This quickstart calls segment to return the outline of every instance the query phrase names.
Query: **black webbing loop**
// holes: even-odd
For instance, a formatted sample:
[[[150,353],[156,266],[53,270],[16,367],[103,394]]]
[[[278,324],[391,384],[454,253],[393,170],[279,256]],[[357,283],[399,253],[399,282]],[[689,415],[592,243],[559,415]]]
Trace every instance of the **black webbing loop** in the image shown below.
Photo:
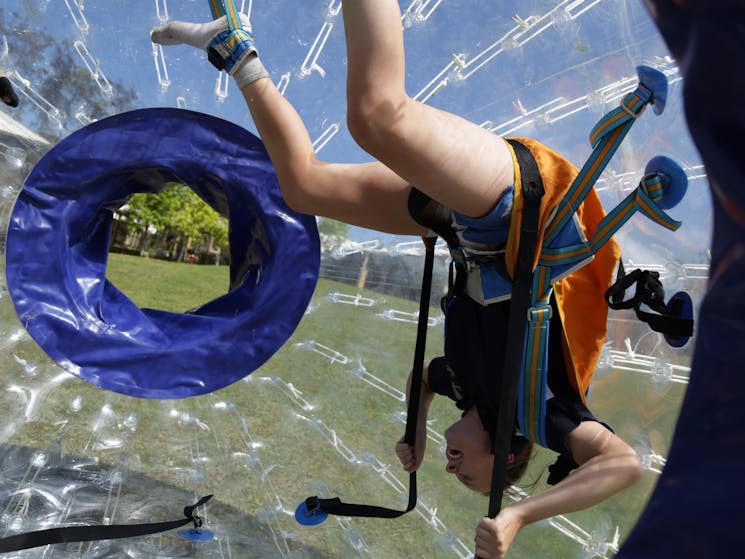
[[[538,234],[540,201],[544,193],[544,188],[538,167],[528,148],[514,140],[508,140],[515,152],[521,173],[524,204],[522,215],[519,245],[513,279],[510,305],[509,324],[504,367],[502,372],[500,398],[495,438],[492,449],[494,460],[492,474],[488,516],[493,519],[500,513],[506,477],[507,460],[515,423],[518,388],[522,364],[527,312],[530,306],[533,269]]]
[[[693,330],[693,319],[679,316],[681,309],[676,309],[674,303],[670,308],[665,303],[665,293],[658,272],[646,270],[637,269],[628,274],[624,273],[623,265],[620,263],[616,281],[604,294],[609,307],[616,310],[623,309],[633,309],[639,319],[648,324],[652,330],[674,338],[688,338],[692,336]],[[625,292],[635,284],[635,292],[632,298],[624,300]],[[655,314],[641,310],[642,303],[659,314]]]
[[[426,251],[421,291],[415,351],[407,414],[404,442],[415,448],[416,436],[416,429],[419,411],[428,319],[434,259],[434,247],[438,237],[423,237]],[[410,472],[410,487],[407,508],[403,511],[377,506],[342,502],[339,498],[322,499],[315,496],[307,498],[305,502],[308,512],[312,513],[319,510],[333,515],[357,517],[396,518],[409,512],[415,508],[417,501],[416,472]]]
[[[155,523],[123,525],[104,525],[74,526],[62,527],[19,534],[0,539],[0,553],[4,553],[33,548],[53,544],[127,538],[147,535],[167,531],[193,523],[195,530],[202,525],[202,519],[194,514],[194,510],[211,499],[212,494],[201,498],[196,504],[184,508],[185,519]]]
[[[441,203],[437,202],[416,188],[412,187],[408,198],[407,205],[408,211],[412,218],[419,224],[428,228],[445,240],[449,246],[457,246],[460,244],[452,223],[452,211]]]

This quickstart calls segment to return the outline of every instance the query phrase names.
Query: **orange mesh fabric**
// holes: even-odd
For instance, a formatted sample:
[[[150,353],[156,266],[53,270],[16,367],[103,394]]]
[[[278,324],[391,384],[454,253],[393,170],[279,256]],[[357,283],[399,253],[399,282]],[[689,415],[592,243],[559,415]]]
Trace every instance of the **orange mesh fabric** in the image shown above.
[[[608,308],[603,294],[613,282],[616,267],[621,255],[620,247],[612,237],[597,253],[591,262],[553,285],[565,335],[563,340],[564,354],[570,383],[584,400],[606,337]],[[542,244],[544,231],[553,210],[567,192],[579,170],[559,154],[536,140],[525,138],[515,138],[528,148],[536,161],[542,177],[545,193],[540,203],[538,246]],[[598,225],[606,214],[597,194],[593,188],[578,209],[577,214],[586,237],[591,240]],[[513,272],[520,238],[520,226],[524,204],[521,189],[516,186],[511,226],[506,251],[507,270]],[[513,153],[515,172],[515,185],[521,184],[519,167]],[[534,269],[540,256],[537,252],[534,262]]]

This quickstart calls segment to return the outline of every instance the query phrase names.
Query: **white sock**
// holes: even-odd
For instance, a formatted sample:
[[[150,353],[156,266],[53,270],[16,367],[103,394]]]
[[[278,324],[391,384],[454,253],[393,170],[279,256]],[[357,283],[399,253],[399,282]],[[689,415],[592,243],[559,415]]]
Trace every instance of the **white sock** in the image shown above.
[[[270,77],[259,58],[257,52],[251,52],[246,54],[244,58],[238,61],[232,69],[231,74],[235,80],[240,89],[261,78]]]

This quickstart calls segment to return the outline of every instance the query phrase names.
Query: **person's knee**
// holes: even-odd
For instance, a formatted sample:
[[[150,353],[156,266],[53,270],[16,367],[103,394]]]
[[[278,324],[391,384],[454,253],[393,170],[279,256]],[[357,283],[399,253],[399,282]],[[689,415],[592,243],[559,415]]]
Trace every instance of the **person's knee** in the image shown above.
[[[280,189],[283,198],[288,207],[295,212],[309,214],[314,213],[315,210],[312,197],[307,190],[300,182],[292,180],[280,180]]]
[[[406,95],[392,94],[384,92],[366,92],[357,94],[349,91],[347,102],[347,126],[354,140],[364,149],[374,155],[377,151],[386,147],[394,140],[397,133],[398,125],[402,120],[406,106]]]
[[[283,165],[275,167],[282,197],[287,206],[294,211],[301,213],[313,213],[313,195],[311,187],[312,173],[308,166],[293,166],[288,164],[285,160]]]

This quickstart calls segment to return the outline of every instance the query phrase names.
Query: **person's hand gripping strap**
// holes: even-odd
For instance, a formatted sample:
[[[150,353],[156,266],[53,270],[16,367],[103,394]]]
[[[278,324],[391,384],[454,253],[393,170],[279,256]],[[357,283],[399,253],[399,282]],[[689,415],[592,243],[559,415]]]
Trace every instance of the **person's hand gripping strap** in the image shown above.
[[[186,44],[207,51],[210,62],[221,70],[225,70],[233,77],[240,88],[268,75],[258,56],[258,52],[255,46],[250,21],[242,12],[240,16],[241,27],[231,32],[226,15],[209,23],[198,24],[176,21],[151,30],[151,42],[163,45]]]

